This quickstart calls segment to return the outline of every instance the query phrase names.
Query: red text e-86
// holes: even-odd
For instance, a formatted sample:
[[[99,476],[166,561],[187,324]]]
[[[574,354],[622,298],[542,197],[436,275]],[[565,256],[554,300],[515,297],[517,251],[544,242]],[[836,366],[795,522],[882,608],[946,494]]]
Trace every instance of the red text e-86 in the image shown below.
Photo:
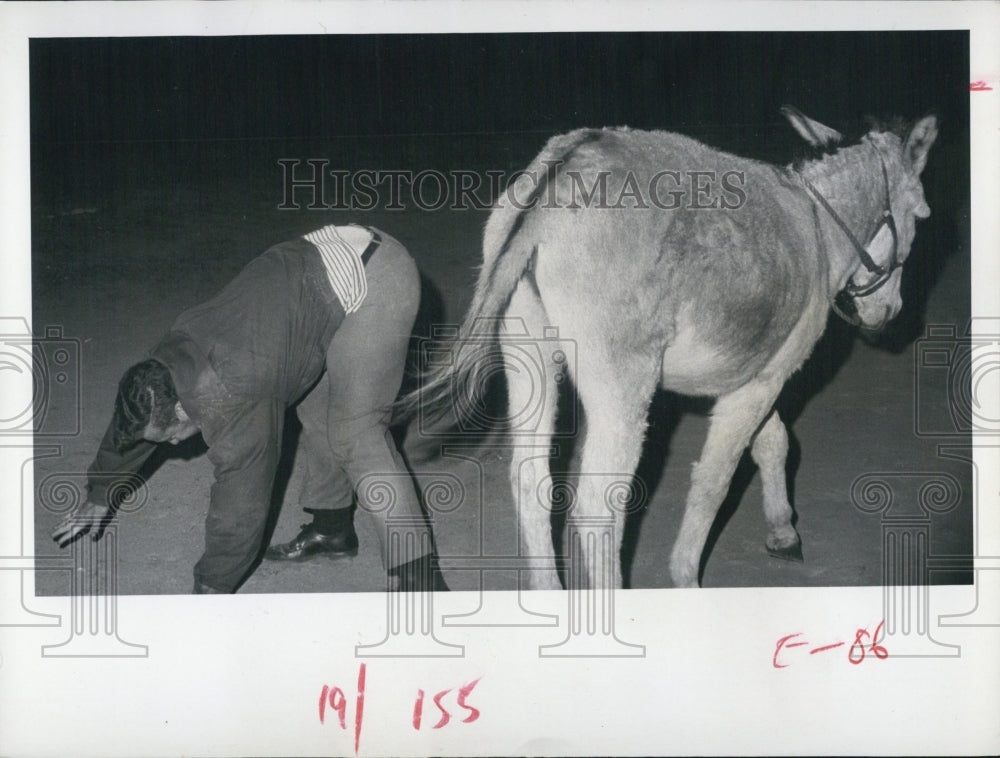
[[[807,647],[810,655],[827,652],[844,647],[847,643],[842,640],[815,645],[804,639],[802,631],[781,637],[777,640],[772,657],[772,667],[778,669],[787,668],[794,657],[791,649]],[[851,664],[860,665],[869,653],[878,660],[883,660],[889,657],[889,652],[879,641],[884,624],[884,620],[878,624],[873,633],[869,633],[868,628],[858,628],[855,633],[853,642],[847,650],[847,659]]]

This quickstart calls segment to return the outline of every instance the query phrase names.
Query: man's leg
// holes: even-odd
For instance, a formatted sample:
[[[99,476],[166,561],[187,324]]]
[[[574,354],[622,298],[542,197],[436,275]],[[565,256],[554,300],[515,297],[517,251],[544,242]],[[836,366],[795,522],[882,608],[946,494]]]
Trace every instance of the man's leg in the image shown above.
[[[333,457],[327,432],[327,417],[329,394],[328,376],[324,374],[317,386],[298,404],[297,413],[302,425],[297,454],[304,464],[304,477],[299,502],[303,509],[313,517],[311,523],[303,524],[297,536],[289,542],[270,546],[264,555],[268,560],[301,561],[318,555],[330,558],[353,556],[357,554],[358,540],[353,524],[353,487],[343,468]]]
[[[383,241],[367,266],[368,294],[360,309],[346,318],[327,349],[327,371],[329,383],[328,428],[331,451],[354,487],[359,507],[374,517],[383,555],[383,562],[390,575],[398,576],[400,589],[447,589],[434,563],[434,550],[431,531],[420,507],[413,479],[389,431],[390,409],[402,382],[408,345],[419,303],[420,289],[418,270],[406,250],[396,241],[383,233]]]
[[[232,413],[224,428],[217,434],[208,452],[208,458],[213,463],[215,476],[205,528],[205,551],[194,568],[195,592],[235,592],[253,567],[259,554],[270,507],[270,501],[281,444],[285,405],[275,398],[247,404],[237,412]]]

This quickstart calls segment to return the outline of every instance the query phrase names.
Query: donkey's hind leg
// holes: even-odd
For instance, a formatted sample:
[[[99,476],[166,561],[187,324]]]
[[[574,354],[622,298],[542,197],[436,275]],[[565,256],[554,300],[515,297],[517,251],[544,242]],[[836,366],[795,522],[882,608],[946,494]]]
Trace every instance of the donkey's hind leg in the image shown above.
[[[637,354],[616,356],[580,342],[578,346],[580,365],[575,379],[586,420],[586,439],[581,460],[576,502],[568,518],[571,548],[570,587],[588,587],[593,589],[622,588],[620,552],[627,509],[646,431],[648,410],[659,376],[659,367],[654,359]],[[574,548],[582,560],[573,563]]]
[[[510,329],[517,329],[520,321],[542,349],[538,351],[525,351],[526,338],[509,341],[501,339],[508,391],[508,421],[514,444],[510,473],[510,480],[518,518],[520,554],[533,560],[527,582],[529,589],[561,589],[556,568],[550,522],[552,506],[549,458],[558,401],[559,386],[557,379],[561,367],[555,360],[559,353],[566,354],[554,340],[540,341],[549,322],[539,297],[531,285],[523,280],[515,290],[505,315]],[[534,360],[541,360],[541,365],[533,365]]]
[[[766,539],[767,552],[775,557],[787,560],[802,561],[801,539],[792,525],[793,511],[788,499],[786,466],[788,447],[788,435],[784,424],[775,409],[757,433],[751,448],[751,455],[759,467],[763,486],[763,507],[766,519],[771,529]]]
[[[741,456],[761,423],[770,411],[780,388],[760,382],[754,382],[718,399],[714,408],[711,422],[701,458],[694,466],[682,524],[671,555],[670,570],[675,587],[697,587],[702,554],[709,531],[730,485],[731,479]]]

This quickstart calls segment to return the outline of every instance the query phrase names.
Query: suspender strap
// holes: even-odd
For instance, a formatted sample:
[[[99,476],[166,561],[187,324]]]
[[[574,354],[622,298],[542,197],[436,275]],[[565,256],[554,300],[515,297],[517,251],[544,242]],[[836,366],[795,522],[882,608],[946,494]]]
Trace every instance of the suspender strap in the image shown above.
[[[368,227],[372,234],[372,239],[366,248],[361,254],[361,258],[363,265],[367,266],[369,261],[382,242],[382,239],[378,232]]]

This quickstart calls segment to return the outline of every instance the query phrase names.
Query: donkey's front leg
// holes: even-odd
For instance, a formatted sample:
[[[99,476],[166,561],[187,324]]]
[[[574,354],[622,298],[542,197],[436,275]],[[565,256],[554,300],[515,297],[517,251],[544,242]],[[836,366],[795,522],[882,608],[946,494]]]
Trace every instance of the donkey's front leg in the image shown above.
[[[788,499],[786,466],[788,449],[788,433],[776,409],[770,415],[755,436],[751,449],[751,455],[759,467],[763,486],[763,507],[766,519],[771,529],[766,539],[767,552],[775,557],[787,560],[802,561],[801,539],[792,525],[793,511]]]
[[[741,455],[772,406],[780,388],[757,381],[718,399],[714,408],[711,422],[701,458],[694,466],[682,524],[672,552],[670,566],[672,578],[676,587],[697,587],[701,557],[708,534],[728,489]]]

